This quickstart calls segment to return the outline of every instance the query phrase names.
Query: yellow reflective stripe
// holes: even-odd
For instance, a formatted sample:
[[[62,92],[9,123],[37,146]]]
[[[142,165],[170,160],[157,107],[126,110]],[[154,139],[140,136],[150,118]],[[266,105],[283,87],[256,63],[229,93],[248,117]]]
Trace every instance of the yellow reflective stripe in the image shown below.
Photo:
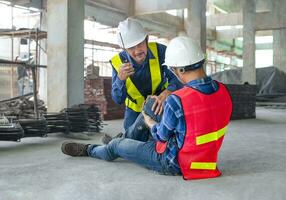
[[[168,82],[165,82],[164,86],[163,84],[163,89],[166,89],[168,86]]]
[[[114,68],[117,72],[118,74],[119,68],[121,66],[122,62],[120,57],[118,53],[117,55],[112,58],[111,61],[112,64]]]
[[[141,94],[137,88],[133,83],[130,78],[127,78],[126,80],[126,84],[127,92],[130,96],[132,98],[137,101],[136,102],[136,103],[132,101],[127,97],[125,100],[125,105],[136,112],[141,112],[142,110],[142,106],[144,102],[145,99]]]
[[[156,94],[155,93],[157,89],[157,88],[161,82],[161,73],[158,55],[157,44],[153,42],[154,43],[148,43],[148,46],[152,53],[154,57],[154,59],[149,59],[149,66],[151,75],[152,85],[152,94]]]
[[[145,97],[141,98],[137,98],[136,101],[138,103],[135,103],[132,101],[127,97],[125,100],[125,105],[129,108],[136,112],[141,112],[142,110],[142,106],[144,102],[145,99],[143,98]],[[141,107],[137,106],[140,105],[141,105]]]
[[[218,165],[214,162],[192,162],[190,168],[190,169],[194,169],[209,170],[214,170],[216,169],[216,165]]]
[[[227,126],[225,126],[225,127],[217,131],[203,135],[199,136],[196,137],[196,145],[199,145],[214,141],[215,141],[222,137],[225,133],[227,129]]]

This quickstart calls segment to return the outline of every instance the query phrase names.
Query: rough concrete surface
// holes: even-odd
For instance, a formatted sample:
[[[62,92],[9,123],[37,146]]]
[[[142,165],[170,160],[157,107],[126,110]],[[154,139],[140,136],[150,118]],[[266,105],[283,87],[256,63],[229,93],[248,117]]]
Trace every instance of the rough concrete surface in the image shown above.
[[[110,200],[145,200],[160,199],[169,200],[174,199],[182,200],[186,199],[199,200],[207,199],[232,200],[258,199],[263,200],[281,200],[286,198],[286,109],[279,109],[257,108],[257,119],[232,121],[220,153],[219,164],[223,176],[213,179],[189,181],[184,181],[180,176],[163,176],[121,159],[114,162],[109,162],[85,157],[79,158],[68,157],[60,152],[60,144],[66,139],[63,134],[53,134],[46,138],[24,138],[20,143],[12,142],[0,142],[0,200],[85,200],[89,199]],[[121,120],[107,122],[104,132],[115,134],[122,130]],[[82,142],[99,143],[101,135],[96,135],[90,140],[76,140]]]

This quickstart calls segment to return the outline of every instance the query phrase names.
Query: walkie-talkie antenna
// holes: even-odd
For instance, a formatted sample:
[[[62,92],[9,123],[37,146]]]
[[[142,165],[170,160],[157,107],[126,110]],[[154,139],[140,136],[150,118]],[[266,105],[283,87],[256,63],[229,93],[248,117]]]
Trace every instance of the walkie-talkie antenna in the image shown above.
[[[119,32],[120,39],[122,44],[123,49],[126,50],[123,40],[121,33]],[[131,64],[131,60],[127,52],[127,58],[129,63]]]

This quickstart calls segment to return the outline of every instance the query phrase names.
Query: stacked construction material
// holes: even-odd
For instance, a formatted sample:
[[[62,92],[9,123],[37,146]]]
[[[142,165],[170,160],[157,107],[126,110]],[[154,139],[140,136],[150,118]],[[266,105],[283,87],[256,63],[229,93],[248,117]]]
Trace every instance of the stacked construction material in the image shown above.
[[[93,105],[81,104],[80,105],[76,105],[71,108],[67,108],[62,111],[66,113],[69,123],[69,128],[71,132],[100,132],[100,131],[102,127],[102,121],[101,121],[99,109]]]
[[[85,80],[85,87],[84,92],[85,104],[93,105],[97,105],[101,112],[102,118],[106,111],[106,100],[104,95],[103,84],[103,79],[101,78],[98,78],[94,79],[89,79]]]
[[[30,108],[33,104],[25,96],[20,98],[7,100],[0,102],[0,112],[1,116],[5,113],[9,115],[9,119],[13,119],[15,123],[10,123],[8,119],[5,117],[6,121],[1,124],[1,117],[0,118],[0,140],[4,140],[17,141],[24,137],[39,137],[47,136],[47,133],[63,132],[67,134],[70,132],[100,132],[102,128],[101,114],[98,108],[94,105],[81,104],[73,107],[64,109],[61,113],[46,113],[44,108],[40,114],[40,118],[35,120],[34,116],[33,111],[28,115],[24,114],[30,112]],[[44,106],[43,102],[40,103]]]
[[[247,83],[243,84],[241,84],[241,69],[236,69],[238,70],[228,70],[214,74],[213,73],[212,78],[219,81],[225,83],[232,97],[233,105],[233,110],[231,119],[244,119],[255,118],[256,116],[255,110],[256,108],[256,96],[259,86],[260,85],[251,85]]]
[[[111,94],[112,86],[111,81],[112,83],[111,78],[104,78],[103,80],[104,94],[107,101],[106,114],[105,112],[104,116],[103,116],[105,120],[121,119],[124,118],[124,113],[125,107],[124,103],[121,105],[116,104],[113,100]]]
[[[284,104],[286,101],[286,73],[275,67],[267,67],[263,68],[257,68],[256,71],[256,101],[259,102],[269,102],[269,104],[273,103],[275,104],[280,103]],[[230,70],[223,71],[212,75],[213,78],[222,82],[226,84],[235,84],[240,85],[241,83],[242,71],[241,67],[240,69]]]
[[[17,132],[14,140],[18,140],[23,137],[32,137],[39,136],[41,137],[46,136],[47,132],[46,127],[46,122],[44,118],[42,117],[44,112],[46,112],[46,109],[43,101],[39,100],[38,99],[38,104],[40,119],[35,119],[34,108],[34,103],[32,99],[31,101],[31,97],[32,93],[25,95],[5,100],[1,101],[0,104],[0,113],[5,115],[6,116],[10,119],[14,119],[17,125],[16,126]],[[10,139],[2,135],[1,134],[1,139],[6,140]],[[25,132],[23,133],[25,134],[21,134],[21,131]]]
[[[87,113],[84,109],[80,108],[66,108],[61,112],[64,112],[68,115],[67,116],[69,123],[69,128],[71,132],[83,132],[88,131],[88,118]]]
[[[10,122],[4,115],[0,117],[0,141],[19,141],[24,135],[24,131],[19,123]]]
[[[88,120],[88,131],[91,132],[100,132],[102,129],[103,123],[102,125],[101,113],[99,109],[99,108],[94,105],[82,104],[77,105],[73,106],[73,108],[81,108],[85,110],[87,114]]]
[[[13,98],[1,101],[0,104],[0,113],[4,114],[4,115],[9,117],[24,118],[34,118],[34,103],[32,99],[31,101],[31,97],[32,93],[26,95]],[[46,108],[44,103],[42,100],[38,100],[38,104],[39,114],[41,116],[46,112]]]
[[[233,103],[233,109],[231,119],[242,119],[255,118],[256,116],[255,110],[256,106],[256,86],[254,85],[250,85],[246,84],[242,85],[230,84],[226,85],[231,95]]]
[[[42,137],[47,136],[47,126],[45,118],[40,118],[42,119],[19,119],[17,120],[22,127],[24,131],[24,137]]]
[[[68,115],[64,112],[62,113],[46,113],[44,116],[46,120],[47,128],[47,133],[56,133],[58,132],[69,133],[69,122],[67,116]]]
[[[125,107],[124,104],[120,105],[117,105],[113,100],[111,94],[111,88],[112,82],[111,77],[97,77],[99,78],[89,79],[85,80],[85,103],[88,104],[93,105],[93,104],[98,106],[102,114],[102,118],[105,120],[120,119],[124,117],[124,111]]]

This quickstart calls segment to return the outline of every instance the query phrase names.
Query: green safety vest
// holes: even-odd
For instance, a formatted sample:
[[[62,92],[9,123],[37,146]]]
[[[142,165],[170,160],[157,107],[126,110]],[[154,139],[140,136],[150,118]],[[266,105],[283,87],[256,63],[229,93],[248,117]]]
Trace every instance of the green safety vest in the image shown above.
[[[129,108],[136,112],[141,112],[142,108],[145,98],[140,92],[130,78],[129,76],[126,80],[126,82],[127,96],[125,100],[125,105]],[[162,80],[162,77],[160,67],[158,54],[157,45],[155,42],[151,42],[153,43],[148,43],[148,47],[151,51],[154,56],[154,58],[153,59],[149,58],[149,66],[151,75],[152,87],[152,96],[156,91],[158,87]],[[113,67],[117,72],[118,74],[119,70],[119,69],[123,62],[122,61],[119,55],[119,53],[115,56],[111,59],[111,63]],[[164,88],[166,88],[168,83],[164,84]]]

